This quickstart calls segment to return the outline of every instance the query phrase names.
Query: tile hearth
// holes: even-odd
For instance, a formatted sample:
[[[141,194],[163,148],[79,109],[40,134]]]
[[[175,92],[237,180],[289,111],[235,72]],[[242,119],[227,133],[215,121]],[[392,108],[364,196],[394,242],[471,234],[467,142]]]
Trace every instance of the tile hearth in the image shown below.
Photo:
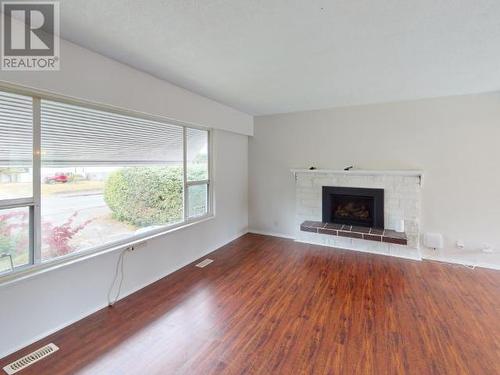
[[[393,230],[363,227],[329,223],[325,223],[318,221],[304,221],[300,226],[300,230],[306,232],[310,232],[330,235],[344,237],[360,239],[372,241],[390,243],[400,245],[407,245],[407,237],[405,233],[400,233]]]

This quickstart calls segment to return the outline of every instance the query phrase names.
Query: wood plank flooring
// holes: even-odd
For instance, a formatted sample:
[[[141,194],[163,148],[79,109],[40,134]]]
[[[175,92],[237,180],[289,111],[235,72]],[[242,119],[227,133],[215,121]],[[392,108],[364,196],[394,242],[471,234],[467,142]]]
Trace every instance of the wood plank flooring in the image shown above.
[[[378,374],[449,374],[500,375],[500,272],[431,262],[417,262],[296,243],[290,240],[252,234],[247,234],[209,255],[216,261],[202,270],[192,264],[103,310],[1,361],[1,366],[51,341],[61,348],[56,354],[33,365],[19,374],[204,374]]]

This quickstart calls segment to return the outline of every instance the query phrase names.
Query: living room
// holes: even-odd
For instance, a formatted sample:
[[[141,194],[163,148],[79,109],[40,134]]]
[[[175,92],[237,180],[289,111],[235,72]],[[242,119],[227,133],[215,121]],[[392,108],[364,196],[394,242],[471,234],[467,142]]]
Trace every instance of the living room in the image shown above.
[[[0,301],[0,369],[10,374],[499,374],[500,300],[500,178],[497,173],[500,108],[500,5],[493,1],[391,2],[302,1],[234,2],[166,1],[139,2],[66,0],[62,1],[2,2],[2,59],[0,73]]]

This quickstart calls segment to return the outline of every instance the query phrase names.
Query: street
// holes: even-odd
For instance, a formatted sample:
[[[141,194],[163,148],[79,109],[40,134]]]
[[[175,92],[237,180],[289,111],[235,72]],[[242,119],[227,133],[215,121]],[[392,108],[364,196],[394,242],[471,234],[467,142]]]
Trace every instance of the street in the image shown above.
[[[78,212],[74,222],[77,224],[93,218],[99,217],[111,213],[105,202],[103,194],[99,191],[93,192],[85,192],[70,194],[53,194],[42,197],[42,221],[51,223],[55,225],[60,225],[66,222],[71,215]]]

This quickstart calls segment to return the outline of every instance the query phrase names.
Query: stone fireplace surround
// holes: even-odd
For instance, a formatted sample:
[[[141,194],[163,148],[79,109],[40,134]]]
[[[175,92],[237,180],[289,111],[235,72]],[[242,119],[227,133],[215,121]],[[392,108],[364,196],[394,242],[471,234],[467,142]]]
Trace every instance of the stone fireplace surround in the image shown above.
[[[320,170],[292,169],[296,182],[296,240],[301,242],[317,244],[339,248],[395,256],[405,258],[421,260],[419,241],[420,228],[421,192],[423,180],[423,172],[413,170],[404,171],[396,170]],[[399,242],[387,240],[374,241],[373,238],[367,239],[359,238],[359,236],[348,236],[344,231],[335,233],[328,231],[311,228],[311,226],[321,227],[322,213],[322,186],[374,188],[384,189],[384,216],[386,233],[392,233],[391,237],[397,236],[394,231],[397,221],[404,220],[405,233],[400,236],[406,238],[406,245],[390,242]]]

